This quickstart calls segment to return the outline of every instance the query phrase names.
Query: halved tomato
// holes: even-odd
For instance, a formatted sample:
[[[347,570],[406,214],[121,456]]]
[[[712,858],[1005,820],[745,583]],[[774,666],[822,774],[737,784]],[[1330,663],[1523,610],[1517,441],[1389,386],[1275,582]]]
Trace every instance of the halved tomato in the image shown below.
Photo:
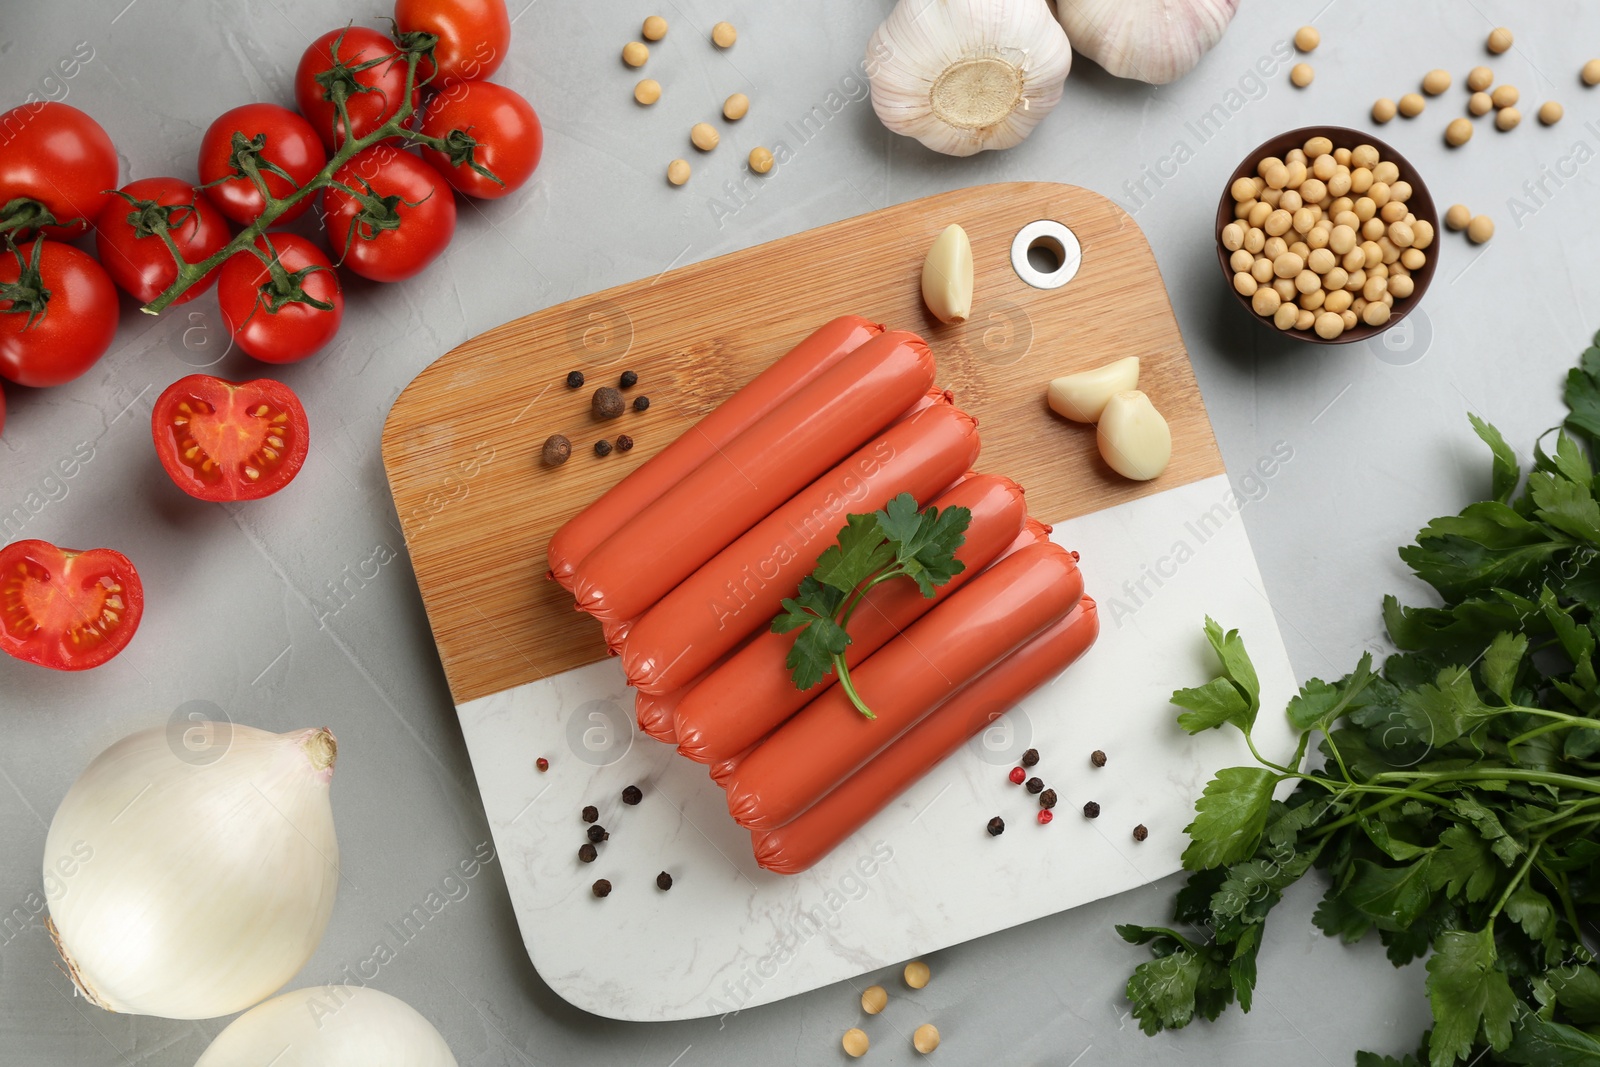
[[[18,659],[57,670],[74,671],[97,667],[120,653],[136,632],[143,612],[143,590],[137,571],[126,556],[107,548],[80,551],[60,548],[45,541],[32,539],[15,542],[0,550],[0,649]]]
[[[176,485],[194,498],[210,501],[241,501],[265,498],[286,486],[302,468],[309,451],[308,421],[302,403],[288,386],[265,378],[237,383],[198,373],[178,380],[161,394],[152,413],[152,432],[159,460]]]

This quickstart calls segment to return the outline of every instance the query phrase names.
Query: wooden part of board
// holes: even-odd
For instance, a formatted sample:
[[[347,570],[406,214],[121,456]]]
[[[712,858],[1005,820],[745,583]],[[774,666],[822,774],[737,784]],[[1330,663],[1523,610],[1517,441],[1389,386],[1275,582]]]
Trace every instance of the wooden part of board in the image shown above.
[[[458,704],[605,658],[599,627],[546,575],[546,545],[555,528],[682,432],[823,322],[849,312],[925,336],[935,354],[939,380],[980,423],[981,470],[1009,475],[1026,487],[1031,515],[1051,523],[1221,473],[1224,467],[1153,254],[1133,220],[1110,200],[1086,190],[1054,183],[1006,183],[948,192],[863,215],[545,309],[487,331],[448,352],[421,373],[397,399],[384,427],[382,453],[408,549],[454,698]],[[1142,358],[1140,384],[1172,426],[1173,462],[1160,479],[1131,483],[1112,473],[1097,454],[1094,429],[1053,416],[1044,399],[1049,379],[1129,355]],[[977,268],[972,320],[946,326],[929,316],[920,297],[921,264],[936,234],[953,221],[969,233]],[[1012,241],[1023,225],[1048,218],[1069,226],[1081,246],[1081,266],[1070,282],[1056,289],[1037,289],[1021,280],[1011,263]],[[626,369],[640,377],[627,396],[649,395],[649,410],[602,423],[590,417],[590,394]],[[573,441],[571,461],[554,469],[539,462],[544,439],[558,432]],[[592,444],[626,433],[637,443],[632,451],[598,458]],[[572,369],[587,375],[582,390],[565,386]]]

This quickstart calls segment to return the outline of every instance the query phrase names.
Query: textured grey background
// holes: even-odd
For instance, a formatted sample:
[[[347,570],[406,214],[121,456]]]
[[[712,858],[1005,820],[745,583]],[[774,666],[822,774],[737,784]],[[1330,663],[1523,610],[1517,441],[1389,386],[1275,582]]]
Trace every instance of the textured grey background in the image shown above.
[[[38,861],[50,813],[85,762],[117,737],[198,706],[273,729],[328,723],[342,741],[333,795],[347,877],[327,938],[295,986],[336,978],[487,838],[486,824],[385,485],[378,449],[381,423],[398,390],[441,352],[497,323],[584,293],[935,191],[1012,178],[1070,181],[1122,199],[1153,243],[1229,465],[1241,471],[1284,440],[1295,454],[1243,513],[1298,673],[1336,676],[1381,640],[1380,595],[1411,589],[1393,549],[1425,521],[1484,493],[1488,474],[1464,413],[1488,416],[1522,453],[1557,416],[1559,378],[1600,321],[1595,178],[1600,175],[1600,96],[1579,86],[1576,69],[1600,48],[1600,8],[1574,3],[1250,3],[1197,71],[1166,89],[1112,80],[1080,57],[1059,110],[1019,149],[948,160],[883,131],[850,79],[887,0],[779,4],[742,0],[536,0],[517,16],[510,58],[496,77],[528,95],[546,123],[546,155],[532,186],[503,202],[465,207],[449,254],[419,279],[388,287],[347,280],[347,321],[330,351],[280,373],[304,398],[314,427],[314,454],[293,488],[267,503],[235,509],[190,501],[170,484],[151,455],[147,417],[156,393],[197,366],[234,378],[268,370],[224,349],[211,294],[153,321],[128,306],[113,352],[80,382],[45,392],[8,389],[12,412],[0,444],[0,513],[39,490],[53,497],[18,533],[80,547],[115,545],[138,563],[149,595],[138,640],[111,665],[74,678],[0,661],[0,912],[39,887]],[[892,981],[892,1008],[873,1025],[872,1063],[911,1062],[910,1029],[936,1020],[946,1062],[1105,1065],[1176,1059],[1198,1064],[1351,1063],[1354,1048],[1410,1048],[1427,1019],[1420,967],[1393,972],[1376,944],[1343,948],[1309,926],[1316,886],[1298,886],[1269,926],[1256,1011],[1149,1040],[1127,1019],[1119,988],[1142,953],[1114,937],[1114,921],[1165,919],[1174,880],[937,954],[934,983],[914,995]],[[1221,289],[1209,224],[1223,179],[1247,150],[1276,131],[1320,120],[1362,127],[1372,98],[1406,92],[1434,65],[1453,71],[1457,85],[1420,119],[1381,131],[1420,167],[1441,206],[1460,200],[1495,217],[1500,235],[1483,250],[1445,234],[1440,271],[1408,346],[1297,347],[1248,322]],[[370,23],[388,9],[369,0],[6,0],[0,28],[0,104],[37,92],[91,111],[119,145],[123,176],[192,175],[200,134],[222,109],[258,99],[291,103],[292,71],[309,38],[348,19]],[[464,1065],[830,1063],[859,1012],[848,984],[722,1020],[656,1025],[615,1024],[571,1009],[545,986],[526,958],[498,868],[491,866],[386,965],[375,982],[433,1018]],[[75,1002],[38,925],[0,934],[0,1064],[191,1064],[223,1024],[117,1017]],[[1501,136],[1485,123],[1465,151],[1447,152],[1439,134],[1464,103],[1463,77],[1496,22],[1514,27],[1518,46],[1491,66],[1523,91],[1523,127]],[[736,199],[722,183],[743,178],[742,157],[837,91],[847,104],[780,169]],[[687,151],[686,130],[735,90],[749,93],[753,109],[680,190],[661,180],[666,161]],[[635,108],[617,50],[658,9],[673,25],[648,68],[668,94],[653,110]],[[1313,88],[1295,91],[1273,49],[1313,16],[1324,31]],[[70,482],[46,484],[50,467],[87,441],[94,456]],[[704,36],[718,18],[735,20],[742,36],[732,53],[715,53]],[[1188,124],[1217,104],[1235,105],[1221,131],[1203,142]],[[1123,191],[1147,167],[1172,174],[1140,205]],[[1532,121],[1538,101],[1564,100],[1567,119],[1551,130]],[[94,55],[69,81],[56,68],[82,41]],[[1181,140],[1187,160],[1164,165]]]

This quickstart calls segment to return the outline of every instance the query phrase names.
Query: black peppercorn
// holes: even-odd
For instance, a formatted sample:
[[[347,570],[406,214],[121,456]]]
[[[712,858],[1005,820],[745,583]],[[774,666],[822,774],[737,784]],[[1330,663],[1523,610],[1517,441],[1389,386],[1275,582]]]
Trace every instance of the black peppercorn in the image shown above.
[[[629,370],[623,372],[620,377],[619,382],[621,388],[629,388],[636,384],[638,380],[638,376],[636,372]]]
[[[602,439],[594,443],[594,451],[597,456],[605,457],[611,453],[613,446],[609,441]]]
[[[1033,767],[1040,761],[1040,755],[1037,749],[1029,748],[1023,754],[1020,761],[1024,767]]]
[[[598,854],[594,844],[590,843],[585,843],[579,848],[578,857],[582,863],[590,863],[594,862]]]
[[[663,891],[671,890],[673,883],[673,877],[667,872],[663,871],[658,874],[656,880],[656,884],[659,889]]]
[[[590,805],[582,808],[582,818],[585,823],[593,823],[597,822],[599,816],[597,807]]]
[[[542,454],[542,459],[545,464],[551,466],[558,466],[566,462],[571,453],[571,444],[568,438],[558,433],[549,437],[543,445]]]
[[[1100,805],[1094,801],[1084,803],[1083,810],[1084,817],[1092,819],[1097,818],[1100,814]]]
[[[636,412],[644,412],[650,407],[650,398],[642,395],[635,398],[633,403],[633,407]]]
[[[1001,817],[996,816],[990,819],[986,828],[989,835],[994,836],[998,836],[1004,832],[1005,824]]]
[[[599,843],[609,839],[609,834],[600,824],[595,824],[588,827],[587,834],[589,841]]]
[[[1056,791],[1053,789],[1046,789],[1039,795],[1039,804],[1042,809],[1051,809],[1056,806],[1058,798]]]
[[[1141,842],[1147,839],[1149,832],[1145,825],[1139,824],[1133,829],[1133,837],[1135,841]]]
[[[1097,749],[1092,752],[1090,758],[1091,765],[1097,768],[1105,767],[1107,759],[1105,752]]]
[[[640,803],[643,795],[641,789],[636,785],[629,785],[623,789],[621,796],[624,803],[630,805],[636,805]]]
[[[611,419],[620,416],[625,408],[625,402],[620,392],[612,387],[601,387],[594,392],[592,400],[592,413],[599,419]]]
[[[1045,787],[1042,779],[1033,776],[1026,781],[1026,788],[1029,793],[1036,795],[1042,792]]]
[[[609,880],[605,879],[599,879],[593,883],[592,890],[594,896],[598,898],[603,898],[608,896],[611,892],[612,886]]]
[[[634,440],[629,436],[624,434],[618,436],[615,442],[615,447],[618,452],[626,452],[631,450],[634,446]]]
[[[585,375],[580,371],[575,370],[568,373],[566,379],[566,383],[569,388],[574,389],[581,388],[585,382]]]

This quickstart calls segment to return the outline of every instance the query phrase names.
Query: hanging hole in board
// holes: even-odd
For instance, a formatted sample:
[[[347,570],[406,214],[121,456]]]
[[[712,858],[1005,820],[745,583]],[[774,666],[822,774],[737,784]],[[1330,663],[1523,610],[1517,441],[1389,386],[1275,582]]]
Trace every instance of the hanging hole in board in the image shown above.
[[[1076,237],[1068,227],[1053,220],[1039,220],[1023,227],[1014,238],[1011,250],[1012,265],[1019,277],[1030,286],[1047,290],[1061,287],[1073,278],[1081,265],[1081,247]]]

